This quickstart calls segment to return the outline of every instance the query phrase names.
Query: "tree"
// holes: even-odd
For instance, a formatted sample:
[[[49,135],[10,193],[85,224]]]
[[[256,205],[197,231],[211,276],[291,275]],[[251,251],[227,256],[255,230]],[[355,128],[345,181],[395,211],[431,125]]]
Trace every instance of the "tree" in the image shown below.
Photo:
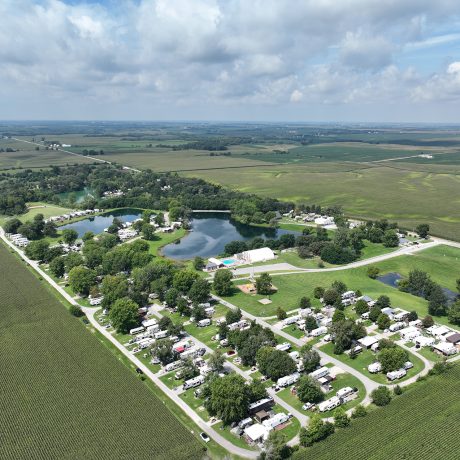
[[[11,218],[4,223],[3,227],[5,232],[13,234],[17,233],[18,230],[22,223],[19,219],[15,218]]]
[[[381,338],[378,343],[378,346],[380,350],[382,350],[388,348],[393,348],[397,346],[395,342],[390,339],[385,338]]]
[[[334,323],[340,321],[342,321],[346,319],[345,314],[343,311],[336,309],[332,317],[332,322]]]
[[[272,430],[264,444],[264,449],[259,457],[260,460],[282,460],[286,459],[291,458],[291,454],[292,450],[286,443],[286,436],[280,431]]]
[[[209,367],[212,371],[217,373],[222,372],[226,360],[221,351],[218,350],[213,353],[210,356],[208,361],[208,365]]]
[[[447,305],[448,299],[441,287],[436,283],[432,288],[430,293],[428,297],[429,303],[428,307],[428,311],[430,315],[438,316],[442,316],[446,314],[447,309]]]
[[[377,321],[378,328],[381,330],[384,330],[388,328],[390,326],[391,322],[390,317],[389,319],[388,315],[382,313],[378,316]]]
[[[318,327],[318,325],[317,321],[314,317],[309,315],[310,316],[305,317],[305,330],[308,332],[310,332]]]
[[[167,338],[162,340],[157,340],[152,347],[150,351],[152,356],[157,357],[160,361],[163,366],[172,362],[173,362],[175,357],[173,349],[173,342]]]
[[[346,284],[341,281],[337,280],[336,280],[332,282],[331,287],[333,289],[338,292],[339,295],[341,295],[348,290]]]
[[[375,305],[379,308],[381,309],[388,308],[391,306],[391,301],[389,297],[385,295],[382,295],[378,297],[378,298]]]
[[[361,299],[362,300],[358,300],[355,305],[355,310],[356,314],[360,316],[365,313],[369,311],[369,309],[368,305],[365,301]]]
[[[434,325],[434,321],[432,317],[433,316],[427,315],[422,319],[422,325],[425,329],[430,327]]]
[[[116,300],[120,299],[128,295],[128,281],[124,275],[106,275],[103,280],[101,284],[101,292],[104,297],[102,303],[102,308],[110,309]]]
[[[261,373],[276,382],[280,378],[293,373],[296,371],[296,365],[292,358],[285,352],[269,347],[262,347],[257,351],[256,360]]]
[[[216,416],[221,419],[224,425],[228,425],[234,422],[242,420],[247,414],[249,402],[249,398],[248,387],[244,378],[238,374],[232,373],[224,377],[211,380],[208,387],[209,397],[204,404],[209,413]]]
[[[378,406],[384,406],[388,405],[391,401],[391,393],[389,389],[387,387],[383,386],[379,386],[378,388],[374,389],[371,393],[371,398],[373,403]]]
[[[314,288],[313,294],[316,299],[319,299],[323,297],[325,292],[325,289],[322,287],[318,286]]]
[[[76,252],[70,252],[64,259],[66,271],[68,274],[72,269],[73,268],[78,266],[82,266],[84,263],[83,257],[78,253]]]
[[[311,308],[311,302],[310,298],[304,296],[304,297],[301,298],[299,302],[299,307],[300,309],[304,309]]]
[[[251,403],[257,401],[258,401],[267,397],[267,392],[266,388],[264,384],[261,380],[256,379],[249,383],[248,387],[249,393],[249,402]]]
[[[399,238],[395,230],[386,230],[384,234],[383,239],[382,241],[384,246],[389,248],[394,247],[398,247],[399,245]]]
[[[213,288],[217,295],[222,296],[231,296],[233,288],[232,280],[233,274],[228,270],[224,269],[217,271],[214,277],[213,284]]]
[[[367,270],[367,276],[372,279],[376,279],[380,272],[380,270],[378,267],[374,266],[369,266]]]
[[[82,241],[85,243],[94,239],[95,235],[94,232],[90,231],[86,231],[82,237]]]
[[[231,324],[239,321],[242,317],[242,313],[239,307],[236,309],[231,309],[227,311],[226,316],[226,324]]]
[[[69,308],[69,311],[73,316],[78,317],[82,317],[84,314],[80,306],[73,304],[71,304]]]
[[[96,276],[95,272],[91,269],[86,268],[82,266],[78,266],[71,269],[69,273],[69,279],[68,277],[69,284],[72,290],[77,293],[83,295],[88,295],[90,288],[96,284]]]
[[[460,301],[456,301],[450,308],[448,314],[448,318],[449,322],[456,325],[460,325]]]
[[[161,317],[158,323],[159,329],[162,330],[168,330],[169,328],[173,323],[170,317],[166,316],[162,316],[164,317]]]
[[[350,419],[343,408],[342,407],[338,407],[334,412],[334,420],[335,426],[341,428],[345,428],[349,426],[350,424]]]
[[[317,403],[324,399],[324,394],[321,389],[317,381],[307,375],[303,375],[299,380],[296,385],[297,395],[300,401],[304,402]]]
[[[199,305],[194,305],[192,309],[191,314],[195,322],[197,323],[203,319],[207,318],[207,316],[204,307]]]
[[[381,243],[384,235],[382,230],[379,228],[374,227],[369,230],[368,237],[369,241],[370,241],[373,243]]]
[[[138,325],[139,319],[138,308],[140,307],[135,302],[128,298],[124,298],[122,299],[118,299],[113,305],[109,313],[109,318],[113,327],[120,333],[128,333],[130,329],[134,328]]]
[[[334,335],[334,345],[335,343],[334,352],[336,354],[340,354],[344,351],[350,348],[353,342],[365,336],[366,334],[366,330],[361,324],[357,324],[351,320],[347,320],[343,321],[340,321],[333,323],[330,329],[332,334]]]
[[[205,262],[203,258],[199,256],[197,256],[194,258],[193,265],[195,269],[195,270],[200,271],[206,266]]]
[[[45,259],[48,251],[49,251],[49,242],[42,240],[37,241],[32,241],[26,246],[25,251],[26,256],[31,259],[41,261]]]
[[[278,320],[282,321],[283,320],[287,318],[287,312],[283,309],[280,307],[278,307],[276,312]]]
[[[300,435],[300,444],[304,447],[310,446],[317,442],[322,440],[326,438],[334,432],[335,428],[333,424],[329,422],[324,422],[319,414],[314,414],[311,418],[309,423],[308,428],[301,428]]]
[[[191,312],[191,311],[186,300],[182,297],[179,297],[177,300],[177,309],[178,313],[182,316],[190,316]]]
[[[381,313],[381,308],[376,305],[369,310],[369,317],[370,321],[375,322],[376,322]]]
[[[366,414],[367,416],[367,410],[363,405],[359,404],[360,405],[357,405],[351,415],[352,418],[360,418],[365,416]]]
[[[325,305],[334,305],[339,298],[340,300],[340,295],[338,291],[334,289],[329,289],[324,292],[323,299],[323,301]]]
[[[150,224],[148,223],[144,223],[141,230],[144,239],[150,241],[156,240],[158,238],[155,232],[155,228]]]
[[[271,293],[272,289],[272,280],[271,276],[267,273],[262,273],[256,280],[256,289],[258,294],[263,295],[268,295]]]
[[[51,272],[55,277],[60,278],[64,276],[65,272],[65,267],[64,258],[61,256],[55,258],[50,262],[49,267],[49,268]]]
[[[208,300],[211,290],[211,286],[207,280],[200,278],[195,281],[192,285],[188,293],[188,296],[191,301],[195,303],[202,303]]]
[[[199,275],[195,272],[188,269],[184,269],[179,271],[174,274],[173,279],[173,286],[180,292],[185,294],[189,292],[191,288],[195,281],[199,279]]]
[[[411,311],[407,317],[407,320],[410,322],[418,320],[418,313],[415,311]]]
[[[383,373],[385,373],[403,368],[405,363],[408,361],[409,357],[408,352],[401,348],[396,346],[391,348],[385,348],[378,353],[378,359],[381,364]]]
[[[300,354],[304,368],[305,372],[309,373],[313,371],[319,367],[321,358],[318,352],[309,344],[304,344],[300,350]]]
[[[166,291],[165,297],[165,301],[169,308],[170,307],[176,307],[178,301],[179,295],[179,294],[178,290],[174,288],[171,288]]]
[[[71,245],[75,242],[78,237],[78,234],[76,230],[72,229],[66,229],[62,231],[62,236],[63,240],[66,244]]]
[[[427,238],[430,230],[430,228],[429,224],[421,224],[417,226],[415,230],[421,238]]]
[[[43,234],[45,236],[52,237],[56,237],[57,233],[57,228],[55,223],[51,221],[44,223]]]
[[[164,218],[164,214],[162,213],[160,213],[156,215],[154,219],[155,223],[160,227],[164,226],[165,222]]]

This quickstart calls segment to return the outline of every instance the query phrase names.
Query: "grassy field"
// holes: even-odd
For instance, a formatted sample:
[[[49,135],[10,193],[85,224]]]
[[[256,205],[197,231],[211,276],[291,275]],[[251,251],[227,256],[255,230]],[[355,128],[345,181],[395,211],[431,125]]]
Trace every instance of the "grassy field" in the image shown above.
[[[41,146],[39,152],[35,150],[35,145],[9,139],[0,139],[0,149],[5,149],[10,148],[17,151],[11,152],[0,152],[0,170],[20,169],[31,168],[37,168],[55,166],[61,166],[77,164],[90,164],[95,162],[93,160],[69,154],[64,152],[52,150],[46,150]]]
[[[334,345],[331,343],[321,346],[321,350],[338,359],[346,364],[362,373],[364,375],[380,384],[386,384],[390,383],[386,377],[386,375],[381,373],[372,374],[368,372],[367,367],[376,360],[377,355],[369,350],[365,350],[357,355],[356,359],[352,359],[346,354],[336,355],[333,353]],[[422,360],[413,354],[410,354],[410,360],[414,365],[414,367],[408,370],[405,377],[392,383],[400,383],[420,373],[424,368],[424,364]]]
[[[434,170],[418,171],[409,165],[404,166],[394,162],[376,163],[368,165],[353,163],[343,164],[330,162],[321,164],[319,169],[316,164],[279,164],[278,166],[235,169],[225,169],[188,173],[187,175],[199,177],[219,183],[231,188],[266,196],[275,196],[281,199],[307,203],[336,204],[342,205],[347,215],[360,218],[388,218],[409,229],[414,228],[418,223],[429,222],[434,234],[448,238],[460,240],[460,221],[459,202],[456,198],[460,187],[460,174],[452,170],[438,173]]]
[[[127,458],[138,457],[161,458],[202,458],[201,446],[156,396],[103,346],[75,319],[71,317],[64,307],[5,247],[0,246],[0,304],[2,312],[0,319],[0,356],[2,365],[0,403],[2,418],[2,441],[0,445],[0,458],[16,459],[31,458],[59,459],[64,458]],[[162,423],[138,423],[143,419]]]
[[[345,458],[351,460],[386,460],[390,459],[451,460],[457,459],[460,446],[460,400],[458,396],[458,384],[460,377],[460,366],[456,365],[447,374],[431,378],[425,382],[418,383],[405,391],[402,396],[395,397],[389,406],[372,412],[362,419],[353,420],[350,427],[340,430],[329,438],[305,450],[302,450],[293,455],[295,460],[303,460],[315,458],[323,460],[333,460]]]
[[[54,205],[48,203],[40,202],[31,202],[27,203],[29,210],[24,214],[16,216],[10,216],[0,215],[0,225],[3,225],[5,221],[14,217],[18,218],[23,222],[28,220],[32,220],[37,214],[43,214],[45,219],[46,219],[52,216],[61,215],[67,213],[71,211],[71,209]]]
[[[367,266],[342,271],[306,273],[273,276],[273,282],[279,290],[270,296],[271,304],[262,306],[258,301],[266,296],[244,294],[238,289],[233,290],[235,294],[225,299],[249,312],[258,316],[268,316],[275,315],[277,308],[281,307],[287,311],[298,308],[298,302],[302,296],[310,297],[315,305],[320,305],[318,300],[313,298],[313,291],[316,286],[329,287],[334,280],[343,281],[349,289],[359,290],[375,299],[381,295],[388,295],[394,307],[399,307],[409,311],[414,310],[421,316],[427,315],[428,304],[426,300],[400,291],[377,280],[370,279],[367,275]],[[435,281],[439,282],[442,286],[455,290],[455,282],[460,272],[460,249],[443,246],[428,249],[409,256],[400,256],[375,264],[381,269],[381,273],[396,272],[407,275],[411,269],[418,268],[427,271]],[[443,324],[448,324],[447,317],[440,317],[435,320]],[[245,284],[247,280],[235,281],[235,284]]]

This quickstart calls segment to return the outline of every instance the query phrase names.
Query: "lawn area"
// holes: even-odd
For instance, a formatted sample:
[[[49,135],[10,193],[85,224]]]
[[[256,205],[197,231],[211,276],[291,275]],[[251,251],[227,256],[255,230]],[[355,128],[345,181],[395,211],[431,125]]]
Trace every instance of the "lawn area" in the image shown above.
[[[0,458],[17,459],[32,458],[49,459],[68,458],[105,459],[138,457],[146,458],[166,456],[185,459],[202,457],[201,445],[149,388],[102,344],[95,333],[90,333],[80,320],[73,318],[64,306],[24,265],[1,244],[0,249],[0,306],[2,313],[0,320],[0,358],[2,365],[2,390],[0,394],[0,406],[2,410],[2,441],[0,445]],[[159,423],[132,423],[140,417],[153,418]]]
[[[229,426],[223,426],[222,422],[219,422],[212,426],[218,433],[233,444],[242,448],[253,450],[257,450],[257,448],[250,445],[245,441],[243,437],[236,436],[235,434],[231,433]]]
[[[195,397],[194,392],[197,388],[192,388],[180,394],[180,398],[190,406],[204,421],[208,421],[210,417],[207,411],[203,405],[203,400]]]
[[[23,222],[31,220],[38,214],[43,214],[45,219],[50,217],[64,214],[73,211],[69,208],[62,207],[42,202],[31,202],[26,204],[30,209],[25,213],[20,215],[10,216],[0,215],[0,225],[2,225],[8,220],[12,218],[19,218]]]
[[[457,364],[445,374],[430,378],[406,389],[402,395],[394,398],[388,407],[372,411],[363,418],[353,420],[350,427],[338,431],[327,439],[294,454],[294,460],[305,460],[310,459],[333,460],[345,458],[349,460],[378,460],[401,459],[436,460],[453,460],[457,458],[460,447],[460,400],[458,396],[458,383],[460,379],[460,366]],[[446,423],[451,428],[446,430]]]
[[[395,272],[399,273],[403,276],[407,276],[411,270],[416,269],[423,270],[430,274],[433,280],[442,286],[450,289],[456,292],[456,281],[460,276],[460,249],[454,247],[443,245],[439,245],[413,254],[409,256],[402,256],[387,260],[376,264],[380,269],[382,274],[390,272]]]
[[[212,337],[216,335],[217,331],[215,324],[211,324],[210,326],[203,327],[199,327],[194,323],[192,324],[187,324],[184,328],[189,334],[205,344],[214,350],[217,350],[219,342],[215,340],[211,340]]]
[[[403,378],[393,382],[389,382],[385,375],[381,373],[371,374],[367,369],[368,365],[377,360],[378,354],[374,354],[371,350],[363,350],[363,352],[359,353],[355,359],[351,359],[347,354],[336,355],[333,353],[334,345],[333,343],[329,343],[320,347],[321,350],[359,371],[364,375],[380,384],[388,384],[392,383],[396,384],[404,381],[416,375],[424,369],[424,365],[423,361],[413,354],[411,352],[409,359],[414,365],[414,367],[408,370],[406,376]]]
[[[355,399],[341,406],[346,410],[353,408],[361,402],[366,395],[365,388],[361,381],[352,375],[347,373],[336,374],[336,379],[331,383],[332,390],[324,395],[325,400],[335,395],[338,390],[348,386],[354,388],[358,388],[358,397]],[[291,392],[291,387],[287,387],[276,394],[290,405],[299,411],[309,416],[313,413],[302,409],[303,404],[296,395]],[[319,413],[322,417],[326,418],[331,416],[332,412]]]
[[[149,245],[149,252],[156,256],[161,254],[161,248],[166,245],[178,240],[186,235],[186,230],[181,228],[169,233],[158,232],[158,233],[154,234],[159,238],[153,241],[146,241]]]
[[[267,296],[245,294],[236,288],[233,295],[225,298],[229,302],[257,316],[275,316],[278,306],[288,311],[297,308],[301,297],[306,296],[311,298],[313,306],[320,306],[319,300],[314,299],[313,292],[316,286],[328,287],[336,280],[343,281],[349,289],[360,290],[364,294],[376,298],[384,294],[389,296],[393,306],[402,308],[410,311],[415,310],[422,316],[427,315],[427,300],[399,291],[376,280],[371,279],[366,275],[367,267],[358,268],[336,271],[279,275],[273,274],[273,283],[279,290],[270,296],[271,304],[263,305],[257,301]],[[234,284],[244,284],[248,281],[238,280]]]

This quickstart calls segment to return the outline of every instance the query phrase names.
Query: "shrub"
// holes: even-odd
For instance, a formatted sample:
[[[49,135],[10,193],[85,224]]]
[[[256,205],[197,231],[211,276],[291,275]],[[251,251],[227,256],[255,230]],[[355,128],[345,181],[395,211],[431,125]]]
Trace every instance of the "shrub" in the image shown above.
[[[353,418],[358,418],[363,417],[367,415],[367,409],[362,405],[360,404],[356,406],[356,407],[352,413],[351,416]]]
[[[373,403],[377,406],[381,406],[380,407],[388,405],[391,401],[391,395],[390,391],[387,387],[383,386],[379,386],[379,387],[373,390],[371,394],[371,398]]]
[[[74,316],[76,317],[80,317],[84,315],[83,311],[82,310],[79,306],[72,304],[69,309],[70,313]]]

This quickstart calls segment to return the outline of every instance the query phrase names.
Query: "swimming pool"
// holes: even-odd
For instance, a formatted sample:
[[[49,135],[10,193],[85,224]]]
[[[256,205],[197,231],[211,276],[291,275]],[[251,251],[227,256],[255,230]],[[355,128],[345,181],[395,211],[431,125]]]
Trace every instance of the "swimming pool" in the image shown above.
[[[224,259],[223,258],[222,263],[227,266],[232,265],[236,263],[236,260],[234,259],[228,258],[230,259]]]

